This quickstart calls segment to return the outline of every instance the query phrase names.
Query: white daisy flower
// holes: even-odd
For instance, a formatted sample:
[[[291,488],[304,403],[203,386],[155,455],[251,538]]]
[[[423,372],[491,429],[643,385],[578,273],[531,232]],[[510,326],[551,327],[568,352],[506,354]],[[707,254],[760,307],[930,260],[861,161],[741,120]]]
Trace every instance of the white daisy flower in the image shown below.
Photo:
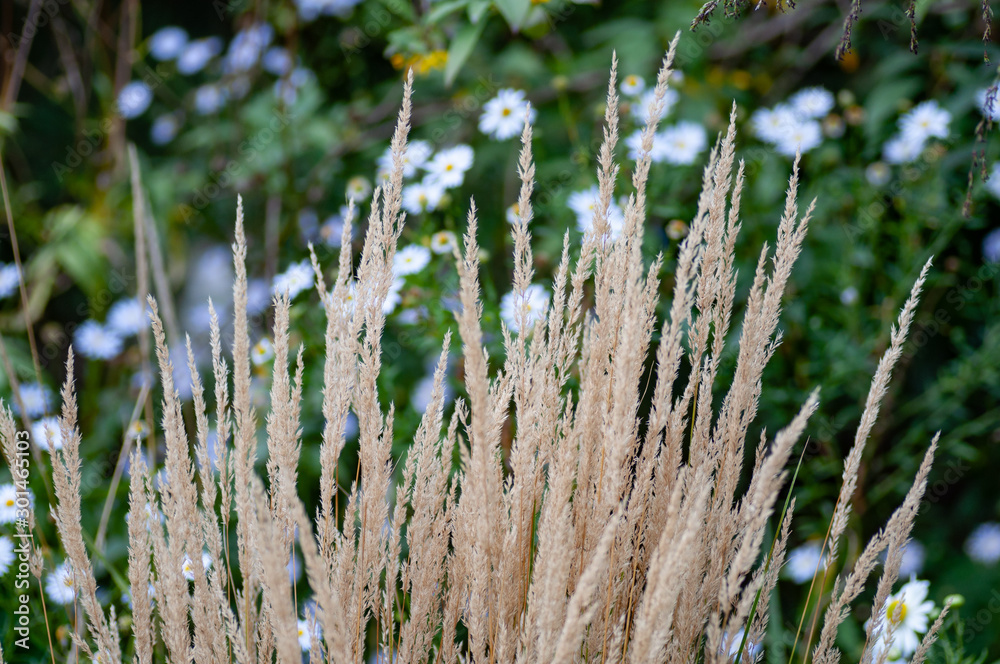
[[[395,278],[391,284],[388,292],[386,298],[383,303],[382,310],[383,314],[387,315],[393,312],[397,306],[401,303],[402,299],[401,292],[405,282],[402,278]]]
[[[164,145],[169,143],[175,138],[179,131],[181,124],[179,117],[175,114],[167,114],[157,117],[154,121],[150,130],[150,140],[157,145]]]
[[[319,228],[318,232],[320,237],[327,246],[332,247],[340,247],[343,239],[344,219],[347,213],[347,206],[342,206],[339,214],[328,217]]]
[[[890,164],[900,164],[909,163],[917,159],[922,152],[925,146],[925,139],[909,136],[905,134],[897,134],[883,144],[883,160]]]
[[[445,193],[444,187],[430,181],[429,177],[422,182],[416,183],[405,186],[402,193],[402,205],[405,210],[413,215],[436,209],[439,205]]]
[[[628,97],[634,97],[640,95],[645,89],[646,85],[644,80],[642,77],[633,74],[625,77],[620,84],[620,89],[623,94]]]
[[[818,567],[821,572],[827,565],[829,556],[821,555],[822,541],[810,541],[789,552],[785,565],[782,570],[783,575],[800,585],[811,580]]]
[[[821,86],[803,88],[793,95],[789,100],[792,107],[802,118],[813,119],[824,117],[833,109],[835,102],[833,94]]]
[[[788,128],[784,137],[775,146],[778,153],[788,156],[794,156],[797,152],[806,153],[819,145],[822,141],[822,132],[820,124],[812,119],[798,123]]]
[[[396,277],[419,273],[430,263],[431,253],[429,249],[420,245],[411,244],[401,249],[394,255],[393,262],[393,272]]]
[[[992,263],[1000,263],[1000,228],[990,231],[983,240],[982,247],[983,256],[986,261]]]
[[[952,115],[947,111],[941,108],[935,100],[928,100],[917,105],[899,119],[899,127],[902,135],[917,140],[925,140],[932,137],[944,139],[948,137],[948,127]]]
[[[314,621],[313,630],[311,635],[308,621],[300,618],[297,622],[297,638],[300,646],[303,652],[309,651],[311,647],[311,637],[313,633],[318,640],[321,636],[321,630],[319,624]]]
[[[414,387],[410,396],[410,404],[417,413],[425,413],[430,403],[434,385],[434,374],[428,374],[421,379]],[[443,403],[448,404],[453,400],[453,389],[446,379],[443,383]]]
[[[16,506],[17,500],[17,488],[12,484],[4,484],[0,486],[0,524],[14,522],[17,517],[17,510]]]
[[[262,337],[253,347],[250,352],[250,359],[255,366],[260,366],[270,361],[274,356],[274,349],[272,343],[267,337]]]
[[[866,180],[873,186],[880,187],[888,183],[891,176],[891,170],[885,162],[877,161],[868,166],[865,171]]]
[[[662,147],[664,158],[669,163],[681,165],[687,165],[693,163],[697,157],[707,146],[707,138],[705,130],[699,123],[687,121],[680,121],[675,125],[664,129],[659,135],[662,141]]]
[[[637,129],[625,139],[625,144],[628,149],[628,158],[638,161],[643,154],[642,143],[644,130]],[[653,141],[649,155],[652,163],[662,163],[666,158],[666,145],[664,139],[663,132],[658,132],[653,134]]]
[[[976,95],[977,104],[983,117],[989,118],[995,121],[1000,120],[1000,89],[994,85],[989,87],[979,90]]]
[[[731,660],[739,653],[741,644],[743,643],[744,629],[740,628],[731,636],[726,632],[723,633],[722,642],[720,652],[725,652]],[[748,640],[744,646],[744,653],[741,657],[741,662],[752,661],[761,650],[761,645]]]
[[[348,180],[346,188],[346,197],[356,203],[362,202],[370,196],[372,192],[372,186],[370,181],[366,178],[362,176],[354,176]]]
[[[32,424],[32,439],[39,448],[44,451],[49,451],[50,447],[57,450],[63,447],[64,441],[59,419],[55,417],[46,417]]]
[[[57,604],[64,605],[72,603],[75,596],[75,585],[72,570],[68,562],[65,562],[53,570],[46,578],[46,592],[50,599]]]
[[[74,334],[74,345],[77,351],[89,358],[107,360],[115,357],[122,352],[122,338],[115,332],[92,320],[87,320],[77,328]]]
[[[329,16],[335,16],[342,19],[348,17],[355,6],[361,2],[361,0],[295,0],[295,4],[298,10],[300,17],[305,21],[312,21],[322,15]]]
[[[0,263],[0,300],[16,293],[20,283],[20,277],[16,264],[4,264]]]
[[[528,286],[522,296],[512,291],[507,293],[502,297],[500,307],[500,316],[510,330],[514,332],[520,332],[518,321],[519,311],[523,307],[526,314],[526,321],[529,327],[546,315],[550,298],[548,290],[540,285],[533,284]]]
[[[32,419],[41,416],[48,412],[51,407],[52,393],[48,387],[42,384],[33,382],[20,385],[20,400],[23,404],[26,412],[23,414]],[[20,415],[20,406],[18,400],[14,399],[12,404],[15,412]]]
[[[882,629],[880,637],[874,647],[878,653],[886,647],[885,638],[891,623],[894,627],[893,637],[891,645],[892,651],[898,650],[901,658],[909,658],[921,643],[918,635],[927,632],[929,615],[934,608],[934,603],[926,600],[929,587],[929,581],[919,581],[912,577],[910,581],[903,585],[899,592],[888,597],[882,617]]]
[[[415,140],[407,143],[403,159],[403,177],[407,178],[415,176],[418,168],[424,167],[432,155],[433,149],[428,142],[421,140]],[[390,145],[377,160],[379,171],[387,175],[391,172],[393,164],[392,157],[392,150]]]
[[[131,119],[142,115],[149,107],[153,99],[152,91],[148,84],[142,81],[132,81],[123,87],[119,93],[117,100],[117,109],[121,116],[126,119]]]
[[[430,246],[431,251],[437,254],[451,254],[458,246],[456,237],[454,233],[450,231],[440,231],[431,235]]]
[[[965,549],[970,558],[979,563],[986,565],[993,565],[1000,561],[1000,523],[992,522],[986,522],[976,527],[971,534],[965,544]]]
[[[636,122],[643,124],[647,124],[655,99],[655,90],[652,89],[645,92],[631,107],[631,113]],[[659,116],[661,120],[667,116],[679,97],[678,93],[674,89],[668,88],[664,96]]]
[[[473,165],[474,151],[467,145],[462,144],[440,151],[425,165],[428,175],[426,181],[447,189],[457,187],[463,183],[465,174]]]
[[[168,61],[178,57],[188,43],[188,34],[184,29],[177,26],[167,26],[159,30],[149,38],[149,51],[151,56],[158,61]]]
[[[185,555],[182,565],[182,572],[184,577],[189,581],[193,581],[195,577],[195,573],[194,564],[189,556]],[[203,569],[206,571],[212,567],[212,561],[211,557],[207,552],[203,552],[202,557]]]
[[[793,108],[785,104],[779,104],[772,108],[762,108],[755,110],[750,119],[752,130],[755,136],[761,140],[772,144],[784,140],[791,128],[802,123]]]
[[[177,58],[177,68],[180,73],[186,75],[194,74],[200,71],[216,56],[222,51],[222,40],[218,37],[210,37],[189,42]]]
[[[226,102],[226,95],[224,90],[220,86],[212,84],[201,85],[196,91],[194,99],[194,107],[196,112],[201,115],[210,115],[216,113],[223,108]]]
[[[479,130],[497,140],[506,140],[522,133],[524,126],[525,117],[528,107],[524,91],[507,88],[498,91],[495,97],[484,104],[483,111],[479,119]],[[535,120],[536,111],[532,107],[528,120],[530,124]]]
[[[986,189],[994,196],[1000,200],[1000,162],[995,162],[990,171],[990,176],[985,185]],[[2,277],[0,277],[0,281],[2,281]]]
[[[519,204],[515,202],[506,209],[505,216],[507,223],[513,225],[519,222],[520,216]]]
[[[139,333],[141,329],[149,326],[149,320],[147,316],[148,309],[141,304],[137,298],[121,299],[112,306],[107,314],[106,327],[124,338],[130,337]]]
[[[14,545],[12,540],[8,537],[4,536],[0,536],[0,576],[4,576],[10,568],[15,559]]]
[[[294,298],[305,290],[313,286],[315,274],[310,261],[304,260],[298,263],[292,263],[285,272],[275,276],[272,286],[272,292],[276,295],[287,292],[290,300]]]
[[[589,189],[572,193],[567,202],[569,207],[577,216],[577,227],[580,232],[585,234],[591,232],[594,222],[594,214],[599,203],[599,188],[594,184]],[[608,223],[610,227],[611,240],[617,239],[622,230],[624,222],[623,211],[616,202],[612,200],[609,205],[608,212]]]
[[[143,420],[136,420],[130,424],[126,432],[126,437],[132,441],[144,439],[148,433],[148,428]]]
[[[275,46],[268,49],[261,58],[261,64],[263,69],[276,76],[283,76],[291,71],[294,63],[292,58],[286,48]]]

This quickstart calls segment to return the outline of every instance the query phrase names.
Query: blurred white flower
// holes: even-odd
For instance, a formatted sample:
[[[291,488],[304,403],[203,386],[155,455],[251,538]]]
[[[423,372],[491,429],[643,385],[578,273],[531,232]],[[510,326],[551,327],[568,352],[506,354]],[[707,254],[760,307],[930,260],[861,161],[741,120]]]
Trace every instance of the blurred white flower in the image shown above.
[[[941,108],[935,100],[928,100],[917,105],[899,119],[899,127],[902,135],[914,140],[923,141],[932,137],[944,139],[948,137],[948,127],[951,117],[949,112]]]
[[[264,51],[273,39],[274,31],[268,23],[257,23],[238,32],[231,41],[225,58],[224,69],[227,74],[242,73],[250,70],[257,64]]]
[[[432,373],[423,377],[414,387],[411,393],[410,400],[411,405],[417,413],[424,413],[427,409],[430,403],[434,385],[434,375]],[[454,394],[453,389],[446,378],[443,383],[443,403],[447,404],[452,401]]]
[[[517,202],[516,202],[506,208],[505,216],[507,223],[512,225],[518,222],[520,218],[519,211],[519,207]]]
[[[1000,227],[989,232],[983,240],[982,247],[983,256],[986,261],[992,263],[1000,263]]]
[[[783,575],[799,585],[811,580],[818,567],[821,572],[825,568],[828,562],[828,556],[824,555],[820,557],[822,545],[822,541],[809,541],[789,552],[785,565],[782,571]]]
[[[433,234],[430,241],[430,250],[437,254],[451,254],[458,245],[455,234],[450,231],[440,231]]]
[[[225,91],[217,85],[211,84],[207,84],[199,87],[195,92],[194,105],[196,112],[201,115],[210,115],[216,113],[225,105],[226,101]]]
[[[188,34],[184,29],[177,26],[167,26],[154,33],[149,40],[149,51],[151,56],[158,61],[167,61],[178,57],[188,43]]]
[[[74,334],[74,346],[77,351],[86,357],[94,359],[110,359],[116,357],[122,350],[122,339],[118,334],[95,321],[87,320],[77,328]]]
[[[293,66],[293,60],[286,48],[275,46],[268,49],[264,54],[261,60],[262,68],[275,76],[282,76],[290,72]]]
[[[285,272],[275,276],[272,286],[273,294],[278,295],[287,291],[289,299],[293,299],[303,291],[313,286],[315,273],[309,260],[304,260],[298,263],[291,264]]]
[[[659,135],[662,141],[663,159],[669,163],[681,165],[687,165],[693,163],[697,157],[707,146],[707,137],[704,127],[699,123],[688,121],[680,121],[675,125],[665,128]]]
[[[414,140],[407,143],[403,158],[403,178],[413,177],[416,173],[418,168],[425,166],[433,151],[432,147],[428,142],[421,140]],[[387,174],[392,171],[392,151],[390,145],[377,160],[380,172]]]
[[[127,439],[134,441],[144,439],[148,433],[148,429],[144,421],[140,420],[136,420],[130,424],[126,432]]]
[[[73,602],[75,595],[75,585],[72,570],[68,562],[65,562],[54,569],[46,578],[46,592],[52,602],[62,605],[69,604]]]
[[[594,215],[599,202],[599,188],[595,184],[588,189],[572,193],[569,197],[567,203],[570,208],[577,216],[577,227],[580,232],[585,234],[591,232],[594,222]],[[609,203],[608,214],[608,223],[610,227],[611,240],[617,239],[621,232],[624,222],[624,215],[618,204],[613,200]]]
[[[868,166],[865,171],[866,180],[873,186],[880,187],[888,183],[891,175],[891,169],[883,161],[876,161]]]
[[[621,81],[620,89],[623,94],[629,97],[634,97],[642,93],[645,89],[645,82],[642,77],[635,75],[628,75]]]
[[[802,118],[815,119],[825,116],[833,109],[835,101],[832,93],[820,86],[801,89],[788,100],[795,112]]]
[[[131,119],[142,115],[149,107],[153,99],[152,91],[148,84],[142,81],[132,81],[124,86],[119,93],[117,100],[117,107],[121,116],[127,119]]]
[[[107,316],[106,324],[109,329],[124,338],[136,335],[142,329],[150,324],[147,315],[149,309],[145,307],[134,297],[117,301],[110,309]]]
[[[976,527],[970,535],[965,544],[965,549],[970,558],[979,563],[986,565],[992,565],[1000,561],[1000,523],[992,522],[985,522]]]
[[[159,116],[154,121],[150,130],[150,140],[157,145],[164,145],[171,142],[175,138],[179,131],[181,124],[179,117],[173,113]]]
[[[10,568],[11,565],[15,559],[14,545],[11,539],[5,536],[0,536],[0,576],[4,576]]]
[[[20,282],[19,272],[16,263],[6,264],[0,263],[0,299],[8,297],[17,292]]]
[[[467,145],[461,144],[438,152],[425,166],[428,173],[427,181],[442,187],[446,189],[461,186],[464,180],[465,174],[473,165],[474,151]]]
[[[295,0],[295,4],[298,9],[299,16],[306,21],[312,21],[322,15],[331,16],[336,16],[339,18],[345,18],[349,16],[354,7],[362,1],[360,0]]]
[[[805,120],[787,128],[786,133],[776,144],[776,148],[779,153],[788,156],[793,156],[798,152],[803,154],[818,146],[822,141],[822,132],[819,123],[813,120]]]
[[[750,119],[752,131],[760,140],[771,143],[777,143],[785,139],[791,129],[802,122],[794,109],[786,104],[778,104],[772,108],[759,108],[752,114]]]
[[[354,176],[348,180],[346,188],[346,196],[349,200],[353,200],[356,204],[362,202],[370,196],[372,192],[372,184],[368,179],[362,176]]]
[[[995,121],[1000,120],[1000,91],[996,85],[978,91],[976,96],[977,104],[983,117],[989,118]]]
[[[919,137],[909,136],[905,134],[897,134],[883,144],[883,160],[891,164],[902,164],[911,162],[919,157],[925,146],[925,140]]]
[[[41,416],[48,412],[51,407],[52,393],[48,387],[42,384],[35,382],[30,383],[24,383],[20,385],[20,402],[24,404],[25,414],[28,418],[36,418]],[[11,404],[15,413],[21,416],[19,399],[13,399]]]
[[[923,568],[926,555],[925,547],[919,542],[915,540],[910,540],[904,545],[899,575],[901,577],[909,577],[920,573]]]
[[[419,214],[423,212],[436,209],[440,203],[445,193],[445,189],[440,185],[429,181],[428,177],[422,182],[410,184],[403,188],[402,197],[402,207],[411,214]]]
[[[518,321],[519,311],[524,308],[526,315],[526,321],[529,327],[545,316],[549,303],[550,296],[548,290],[540,285],[532,284],[527,287],[522,296],[513,291],[507,293],[502,297],[500,307],[500,316],[510,330],[514,332],[520,332]]]
[[[743,645],[744,629],[740,628],[731,636],[724,631],[722,639],[721,651],[726,653],[730,658],[734,658],[739,653],[741,644]],[[748,640],[744,646],[744,656],[741,657],[741,662],[753,661],[761,649],[761,645]]]
[[[639,123],[643,124],[647,123],[655,101],[655,89],[650,89],[643,94],[631,107],[631,113],[634,119]],[[675,90],[668,88],[665,93],[659,115],[659,119],[665,118],[679,98],[678,94]]]
[[[263,337],[251,348],[250,353],[251,362],[256,366],[260,366],[271,360],[274,356],[274,349],[272,343],[267,337]]]
[[[271,289],[266,279],[261,278],[252,279],[248,282],[247,297],[247,311],[249,315],[255,315],[259,314],[267,309],[271,302]]]
[[[390,288],[383,303],[382,312],[387,315],[393,312],[397,306],[401,303],[402,298],[400,294],[405,282],[402,278],[396,277],[390,285]]]
[[[181,74],[190,75],[198,72],[205,68],[210,61],[222,51],[222,40],[218,37],[209,37],[203,39],[195,40],[188,43],[178,57],[177,62],[177,69]]]
[[[420,245],[411,244],[401,249],[394,255],[393,262],[393,273],[396,277],[409,275],[417,273],[421,271],[429,264],[431,257],[431,253],[429,249]]]
[[[628,149],[628,158],[638,161],[643,154],[642,144],[644,129],[637,129],[625,139],[625,144]],[[651,148],[649,152],[650,159],[652,163],[660,163],[666,159],[666,146],[662,132],[653,133],[653,139]]]
[[[990,176],[985,185],[986,189],[996,198],[1000,199],[1000,162],[995,162],[990,171]],[[0,282],[4,281],[3,280],[2,276],[0,276]],[[0,292],[2,292],[2,288],[0,288]],[[1,298],[4,295],[0,295]]]
[[[497,140],[503,140],[520,135],[524,127],[525,117],[528,107],[524,91],[507,88],[498,91],[497,96],[486,102],[479,120],[479,130]],[[529,123],[533,123],[537,112],[532,107],[528,119]]]
[[[182,563],[182,572],[184,577],[189,581],[193,581],[195,576],[194,564],[189,556],[185,556]],[[211,557],[207,552],[203,552],[202,557],[203,570],[206,571],[212,567],[212,561]]]
[[[887,599],[884,611],[881,617],[882,622],[880,636],[874,646],[876,654],[882,652],[886,648],[885,637],[890,624],[894,626],[893,638],[891,644],[890,659],[899,659],[891,654],[898,649],[900,658],[909,658],[921,643],[918,635],[927,632],[929,615],[934,608],[934,603],[926,600],[929,587],[929,581],[919,581],[912,577],[910,581],[903,585],[899,592],[891,595]]]
[[[4,484],[0,486],[0,524],[11,523],[15,521],[17,517],[16,500],[17,502],[17,488],[12,484]]]
[[[319,624],[313,621],[313,625],[312,632],[310,632],[309,621],[300,618],[297,622],[297,637],[300,647],[303,652],[309,651],[311,647],[311,641],[313,634],[318,641],[320,639],[321,631]]]
[[[59,419],[56,417],[46,417],[32,424],[32,439],[39,448],[44,451],[49,451],[51,447],[57,450],[62,448],[64,444],[64,440]]]
[[[840,300],[843,305],[848,306],[857,301],[859,295],[857,289],[853,286],[849,286],[843,290],[840,295]]]

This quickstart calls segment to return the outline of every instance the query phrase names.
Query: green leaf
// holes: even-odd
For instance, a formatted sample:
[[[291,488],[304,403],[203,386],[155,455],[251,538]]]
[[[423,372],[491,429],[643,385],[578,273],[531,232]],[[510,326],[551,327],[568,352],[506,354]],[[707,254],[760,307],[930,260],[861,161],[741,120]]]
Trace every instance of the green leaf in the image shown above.
[[[468,13],[469,19],[471,23],[479,23],[491,6],[490,0],[474,0],[469,4]]]
[[[449,49],[447,62],[445,68],[445,84],[450,86],[454,80],[462,66],[468,58],[479,39],[485,25],[485,21],[475,24],[471,24],[462,28],[455,37]]]
[[[523,24],[531,8],[531,4],[530,0],[496,0],[495,5],[510,27],[513,32],[518,32]]]
[[[425,15],[424,22],[426,24],[432,25],[437,23],[446,16],[461,9],[469,4],[469,0],[450,0],[435,4],[431,10]]]

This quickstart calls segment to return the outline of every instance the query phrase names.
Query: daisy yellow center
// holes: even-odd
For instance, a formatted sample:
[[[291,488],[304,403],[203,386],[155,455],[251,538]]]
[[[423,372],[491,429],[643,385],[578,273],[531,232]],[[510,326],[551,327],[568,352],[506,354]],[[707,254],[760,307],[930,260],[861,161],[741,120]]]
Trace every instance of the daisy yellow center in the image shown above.
[[[422,193],[418,195],[418,199],[421,204],[425,204],[427,201],[427,195]]]
[[[70,575],[66,575],[63,580],[64,585],[68,587],[72,587],[73,583],[73,579]]]
[[[447,164],[444,170],[449,172],[452,171],[454,167],[453,164]]]
[[[13,498],[8,498],[5,503],[6,507],[13,507],[15,502]]]
[[[893,624],[898,625],[902,623],[905,620],[907,612],[907,607],[905,602],[897,600],[890,603],[888,607],[888,615],[889,619]]]
[[[632,86],[636,85],[637,81],[635,77],[633,76],[629,76],[627,80],[628,85],[632,85]]]
[[[298,631],[298,636],[300,637],[304,635],[304,630],[300,628]]]
[[[505,117],[509,116],[512,112],[513,111],[509,108],[503,108],[501,114]]]

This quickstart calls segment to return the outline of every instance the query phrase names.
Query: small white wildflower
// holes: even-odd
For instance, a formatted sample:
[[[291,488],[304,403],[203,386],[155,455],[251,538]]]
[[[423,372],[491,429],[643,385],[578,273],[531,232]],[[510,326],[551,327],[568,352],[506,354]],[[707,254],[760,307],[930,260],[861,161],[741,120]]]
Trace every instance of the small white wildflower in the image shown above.
[[[151,56],[158,61],[168,61],[178,57],[184,49],[188,42],[188,34],[184,29],[177,26],[167,26],[154,33],[149,40],[149,51]]]
[[[840,300],[843,305],[848,306],[857,301],[859,295],[857,290],[854,286],[849,286],[843,290],[840,295]]]
[[[635,74],[624,77],[620,86],[620,89],[623,94],[628,97],[635,97],[641,94],[645,89],[646,85],[644,79],[641,77]]]
[[[707,137],[704,127],[699,123],[687,121],[680,121],[675,125],[664,129],[660,134],[662,142],[663,158],[669,163],[681,165],[688,165],[693,163],[697,157],[707,146]]]
[[[152,91],[148,84],[142,81],[132,81],[123,87],[119,93],[117,100],[117,106],[119,114],[126,119],[130,119],[135,118],[143,114],[149,107],[153,99]]]
[[[976,96],[977,104],[983,117],[989,118],[995,121],[1000,120],[1000,89],[995,85],[978,91]]]
[[[438,152],[425,166],[428,173],[427,182],[447,189],[460,186],[464,181],[465,174],[471,167],[473,163],[474,153],[471,147],[463,144]]]
[[[500,307],[500,316],[510,330],[514,332],[520,332],[518,321],[519,312],[523,306],[525,311],[527,324],[531,326],[537,321],[544,317],[548,308],[550,296],[548,290],[540,285],[533,284],[528,286],[522,296],[513,291],[507,293],[502,297]]]
[[[313,286],[315,274],[310,261],[306,260],[297,263],[292,263],[285,272],[275,276],[272,287],[272,292],[277,295],[287,292],[290,300],[294,298],[305,290]]]
[[[911,540],[904,545],[899,573],[899,577],[909,577],[920,573],[923,568],[926,556],[926,549],[921,543],[915,540]]]
[[[918,137],[909,136],[905,134],[897,134],[883,144],[883,159],[890,164],[902,164],[911,162],[918,158],[922,152],[925,146],[925,139]]]
[[[298,10],[299,16],[305,21],[312,21],[322,15],[329,16],[335,16],[342,19],[348,17],[355,6],[361,2],[361,0],[295,0],[295,4]]]
[[[321,632],[319,624],[314,621],[312,634],[310,631],[309,622],[304,619],[297,620],[297,637],[300,647],[304,653],[311,649],[311,640],[313,634],[318,641],[320,638]]]
[[[592,231],[594,223],[594,215],[598,205],[600,196],[598,187],[594,185],[587,189],[572,193],[566,203],[577,216],[577,227],[580,232],[585,234]],[[622,210],[615,201],[611,201],[608,210],[608,221],[612,241],[617,238],[623,229],[624,217]]]
[[[891,175],[891,170],[885,162],[877,161],[868,166],[865,171],[866,180],[873,186],[880,187],[888,183]]]
[[[1000,162],[995,162],[991,168],[989,178],[985,184],[986,189],[996,198],[1000,199]],[[3,281],[2,277],[0,277],[0,281]]]
[[[440,231],[433,234],[430,241],[430,250],[437,254],[451,254],[458,245],[455,234],[450,231]]]
[[[479,119],[479,130],[497,140],[505,140],[521,134],[524,127],[525,116],[528,106],[524,91],[507,88],[498,91],[496,97],[484,103],[483,112]],[[537,112],[532,108],[528,119],[529,123],[533,122]]]
[[[33,382],[20,385],[20,403],[22,403],[26,412],[23,414],[30,418],[36,418],[41,416],[48,412],[51,407],[52,393],[48,387],[42,384]],[[17,399],[13,399],[13,405],[15,413],[21,415],[19,402]]]
[[[723,633],[722,642],[720,652],[725,652],[730,658],[734,658],[739,653],[741,644],[743,644],[744,633],[744,629],[740,628],[731,636],[726,632]],[[744,646],[744,654],[741,658],[741,662],[753,661],[761,649],[761,645],[748,640]]]
[[[647,123],[655,101],[655,90],[652,89],[645,92],[631,107],[631,113],[633,117],[638,123],[643,124]],[[668,88],[665,93],[659,115],[659,119],[665,118],[669,113],[679,97],[678,93],[674,89]]]
[[[354,176],[348,180],[346,188],[346,197],[356,203],[362,202],[370,196],[372,192],[372,184],[368,179],[362,176]]]
[[[293,60],[286,48],[275,46],[268,49],[264,54],[261,60],[262,68],[275,76],[283,76],[291,71],[293,64]]]
[[[507,223],[513,225],[519,222],[520,217],[520,213],[518,203],[515,202],[506,209],[505,216]]]
[[[76,350],[85,356],[94,359],[111,359],[117,356],[122,350],[122,338],[115,332],[92,320],[88,320],[79,326],[74,334],[74,343]]]
[[[762,108],[755,110],[750,119],[752,131],[760,140],[774,144],[784,140],[792,128],[802,123],[795,110],[785,104],[779,104],[772,108]]]
[[[0,299],[8,297],[17,292],[20,282],[19,272],[15,263],[7,264],[0,263]]]
[[[643,156],[644,152],[642,145],[644,129],[637,129],[625,139],[625,144],[628,149],[628,158],[638,161]],[[663,132],[658,132],[653,135],[652,145],[649,152],[649,156],[652,163],[662,163],[666,158],[666,144],[664,140]]]
[[[72,570],[68,562],[64,562],[50,573],[46,579],[46,592],[50,599],[57,604],[64,605],[72,603],[75,596],[75,585]]]
[[[4,484],[0,486],[0,524],[14,522],[17,517],[16,511],[17,491],[16,487],[12,484]]]
[[[935,100],[928,100],[917,105],[899,119],[899,127],[902,135],[917,140],[926,140],[933,137],[943,139],[948,137],[948,127],[952,115],[947,111],[941,108]]]
[[[434,374],[429,374],[421,379],[414,387],[411,393],[410,400],[411,405],[417,413],[425,413],[430,402],[434,385]],[[451,402],[453,398],[453,390],[446,379],[443,383],[443,403],[447,404]]]
[[[144,439],[148,433],[148,429],[144,421],[140,420],[136,420],[130,424],[126,432],[126,437],[130,440],[134,441]]]
[[[382,312],[387,315],[393,312],[402,301],[401,291],[405,284],[404,279],[396,277],[393,281],[387,294],[382,306]]]
[[[143,306],[135,297],[117,301],[109,310],[106,322],[107,328],[124,338],[133,336],[139,333],[141,329],[149,326],[149,320],[147,316],[148,308]]]
[[[195,577],[195,573],[194,564],[190,558],[191,557],[185,555],[182,564],[182,572],[184,577],[189,581],[193,581]],[[206,571],[212,567],[212,560],[210,556],[207,552],[203,552],[202,556],[203,570]]]
[[[0,536],[0,576],[4,576],[10,568],[15,559],[14,545],[12,540],[8,537],[4,536]]]
[[[201,115],[210,115],[216,113],[223,108],[226,102],[226,95],[222,88],[213,84],[207,84],[199,87],[195,92],[194,107],[197,113]]]
[[[820,557],[822,542],[818,541],[810,541],[789,552],[786,564],[782,570],[784,575],[796,583],[802,584],[812,579],[817,568],[821,571],[826,567],[828,560],[826,554]]]
[[[32,426],[32,438],[37,446],[44,451],[49,451],[51,447],[57,450],[63,447],[64,441],[61,427],[59,419],[55,417],[46,417],[35,422]]]
[[[821,86],[801,89],[788,100],[792,107],[802,118],[813,119],[824,117],[833,109],[835,101],[833,94]]]
[[[222,46],[222,40],[217,37],[210,37],[189,42],[177,58],[177,68],[180,73],[186,75],[194,74],[204,69],[211,60],[221,52]]]
[[[393,261],[393,272],[395,276],[404,276],[417,273],[423,270],[430,263],[431,254],[430,250],[423,246],[411,244],[399,250],[395,255]]]
[[[252,348],[250,352],[250,358],[252,363],[256,366],[260,366],[270,361],[274,356],[274,349],[272,343],[267,337],[262,337]]]
[[[429,181],[428,177],[422,182],[410,184],[404,187],[402,195],[402,207],[411,214],[417,214],[436,209],[439,205],[445,193],[444,187]]]
[[[892,650],[898,649],[901,658],[909,658],[920,644],[920,634],[927,632],[929,615],[934,608],[934,603],[926,600],[930,582],[917,580],[912,577],[910,581],[903,585],[899,592],[889,596],[884,609],[881,635],[874,647],[877,653],[883,651],[886,646],[884,639],[890,623],[894,626]]]
[[[1000,227],[989,232],[983,239],[982,248],[983,255],[985,260],[990,263],[1000,263]]]
[[[788,156],[793,156],[798,152],[804,154],[816,147],[822,142],[822,131],[819,123],[813,120],[807,120],[796,124],[788,128],[784,137],[776,144],[776,148],[779,153]]]
[[[986,565],[993,565],[1000,561],[1000,523],[992,522],[986,522],[976,527],[967,540],[965,544],[966,553],[976,562]]]
[[[424,167],[431,157],[433,150],[428,142],[421,140],[413,140],[407,144],[403,158],[403,178],[413,177],[416,173],[418,168]],[[391,172],[393,164],[393,157],[390,145],[378,159],[379,170],[387,174]]]
[[[179,131],[181,124],[179,117],[174,113],[159,116],[154,120],[150,130],[150,140],[157,145],[164,145],[169,143],[175,138]]]
[[[229,74],[247,72],[256,65],[264,51],[273,39],[274,31],[270,25],[265,23],[257,23],[238,32],[231,41],[225,58],[224,69]]]

